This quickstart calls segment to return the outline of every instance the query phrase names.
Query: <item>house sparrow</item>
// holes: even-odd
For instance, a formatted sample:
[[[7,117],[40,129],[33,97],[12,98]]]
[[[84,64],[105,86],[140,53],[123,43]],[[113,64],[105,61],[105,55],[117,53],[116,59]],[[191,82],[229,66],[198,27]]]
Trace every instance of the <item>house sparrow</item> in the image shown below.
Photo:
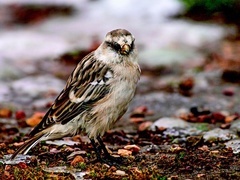
[[[41,141],[57,139],[67,136],[73,136],[81,132],[86,132],[93,146],[99,160],[104,160],[101,158],[100,149],[104,152],[106,156],[110,157],[110,156],[101,138],[107,130],[109,130],[115,122],[121,118],[126,111],[130,102],[134,95],[137,83],[140,77],[140,69],[137,60],[137,51],[134,43],[135,39],[130,32],[124,29],[118,29],[108,32],[104,40],[98,48],[83,58],[78,64],[68,79],[65,87],[56,99],[41,121],[30,133],[30,139],[25,142],[11,157],[13,160],[19,152],[25,154],[34,146]],[[97,140],[101,148],[102,149],[97,148],[96,142]]]

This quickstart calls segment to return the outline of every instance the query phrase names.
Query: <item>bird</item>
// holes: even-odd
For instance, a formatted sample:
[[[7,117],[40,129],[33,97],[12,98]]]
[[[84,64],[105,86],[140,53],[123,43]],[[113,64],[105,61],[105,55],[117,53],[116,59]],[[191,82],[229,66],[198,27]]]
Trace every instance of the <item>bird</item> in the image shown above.
[[[135,38],[128,30],[122,29],[116,29],[107,33],[103,41],[98,48],[81,59],[67,80],[66,85],[57,97],[40,122],[30,133],[29,137],[19,149],[13,153],[10,159],[13,160],[19,154],[27,154],[29,150],[42,141],[58,139],[68,136],[73,136],[85,132],[90,140],[96,154],[98,160],[103,161],[112,157],[108,152],[101,137],[124,115],[128,108],[129,104],[133,98],[136,90],[137,84],[140,78],[141,70],[138,61],[138,53],[135,44]],[[101,157],[102,151],[106,157]]]

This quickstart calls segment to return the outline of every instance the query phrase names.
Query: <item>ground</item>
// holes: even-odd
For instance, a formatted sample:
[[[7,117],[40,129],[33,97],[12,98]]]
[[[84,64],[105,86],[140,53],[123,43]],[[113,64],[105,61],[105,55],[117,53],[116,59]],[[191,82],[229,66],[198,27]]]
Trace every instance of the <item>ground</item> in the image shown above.
[[[238,56],[240,52],[240,46],[239,35],[234,35],[221,40],[218,45],[220,51],[208,52],[203,61],[196,64],[190,61],[182,65],[170,65],[157,68],[142,66],[142,74],[135,97],[127,113],[114,127],[103,136],[103,140],[112,155],[124,158],[124,162],[111,165],[97,161],[93,148],[85,134],[70,137],[58,142],[42,142],[29,151],[27,159],[14,164],[6,163],[6,157],[16,151],[28,137],[27,135],[42,117],[58,93],[56,89],[51,89],[37,96],[29,97],[11,94],[14,102],[0,103],[0,179],[119,179],[123,180],[130,179],[155,179],[159,180],[172,179],[240,179],[240,160],[239,145],[235,149],[225,144],[235,139],[239,144],[240,129],[239,121],[240,115],[240,89],[239,85],[240,73],[240,62]],[[54,61],[43,60],[34,64],[38,71],[31,74],[33,78],[37,74],[49,74],[65,81],[77,62],[83,57],[98,46],[100,42],[94,41],[89,49],[75,50],[64,54]],[[61,14],[70,15],[74,12],[70,7],[58,8],[54,6],[40,8],[33,6],[23,8],[15,5],[12,9],[14,13],[13,21],[8,22],[10,26],[14,24],[32,24],[40,22],[53,14]],[[154,126],[156,121],[162,118],[166,118],[175,123],[168,125],[164,123]],[[44,77],[36,87],[48,87],[41,83],[49,79]],[[208,138],[207,134],[215,130],[220,133]],[[189,14],[196,20],[199,14]],[[224,19],[219,22],[224,23]]]

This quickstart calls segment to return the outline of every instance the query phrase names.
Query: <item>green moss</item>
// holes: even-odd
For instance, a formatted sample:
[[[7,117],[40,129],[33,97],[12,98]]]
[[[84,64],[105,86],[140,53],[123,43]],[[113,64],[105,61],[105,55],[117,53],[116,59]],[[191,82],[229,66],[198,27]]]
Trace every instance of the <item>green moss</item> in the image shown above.
[[[215,12],[222,11],[223,9],[230,8],[234,8],[237,3],[238,3],[237,0],[182,0],[186,6],[188,10],[194,9],[196,8],[200,8],[212,13]]]

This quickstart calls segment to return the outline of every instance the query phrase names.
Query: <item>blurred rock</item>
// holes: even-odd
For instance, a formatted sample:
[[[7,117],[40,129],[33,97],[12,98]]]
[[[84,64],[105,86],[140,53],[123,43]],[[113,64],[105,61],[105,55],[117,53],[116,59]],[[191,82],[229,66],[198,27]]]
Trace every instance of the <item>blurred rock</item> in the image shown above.
[[[230,129],[238,132],[239,134],[240,130],[240,119],[237,120],[231,123],[231,125]]]
[[[240,140],[238,139],[234,139],[236,140],[231,140],[225,143],[225,144],[227,148],[231,148],[232,149],[234,154],[238,154],[240,151]]]
[[[117,154],[124,157],[124,156],[128,156],[132,155],[132,151],[124,149],[118,149],[118,150]]]
[[[27,125],[31,126],[32,127],[36,126],[38,123],[39,125],[39,123],[42,119],[45,114],[46,113],[40,112],[36,112],[31,116],[33,117],[28,118],[26,121]]]
[[[125,148],[124,149],[132,151],[132,152],[137,153],[140,151],[140,147],[136,145],[127,145],[123,147]]]
[[[161,118],[153,123],[150,128],[152,129],[150,130],[156,130],[156,126],[158,128],[174,128],[172,127],[185,128],[190,127],[190,124],[187,122],[181,119],[176,118],[164,117],[162,118]]]
[[[212,142],[217,141],[226,141],[237,138],[236,134],[232,131],[230,130],[226,130],[225,128],[225,130],[218,128],[216,128],[207,132],[203,135],[203,138],[205,142],[208,141]]]
[[[27,77],[14,81],[11,85],[11,87],[18,97],[23,96],[26,98],[39,98],[40,96],[47,95],[51,90],[51,92],[54,91],[56,95],[57,94],[63,89],[65,83],[61,80],[58,79],[53,76],[49,75],[41,75],[37,76],[31,76]]]
[[[78,155],[76,156],[75,157],[71,162],[71,164],[70,162],[71,166],[75,166],[82,162],[85,162],[84,158],[82,156]]]
[[[8,81],[21,78],[24,74],[21,69],[17,67],[14,63],[15,62],[13,62],[7,58],[4,58],[3,54],[1,51],[0,60],[0,80],[3,81]],[[1,41],[0,43],[1,45]],[[11,50],[12,52],[12,49]]]

